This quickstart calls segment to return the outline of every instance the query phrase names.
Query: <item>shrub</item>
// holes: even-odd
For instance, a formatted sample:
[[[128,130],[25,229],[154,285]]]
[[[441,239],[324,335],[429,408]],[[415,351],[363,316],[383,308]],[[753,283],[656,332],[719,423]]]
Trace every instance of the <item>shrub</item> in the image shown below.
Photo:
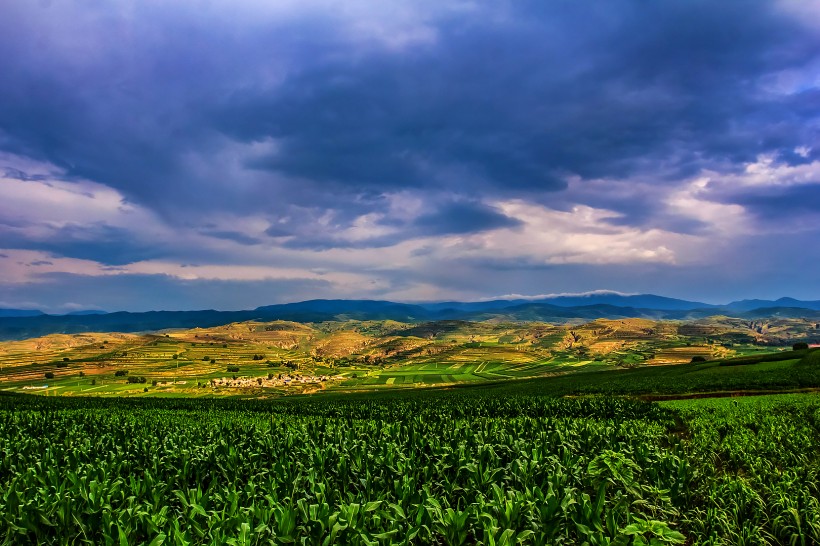
[[[127,378],[127,383],[132,384],[141,384],[146,383],[146,378],[142,376],[131,376]]]
[[[272,375],[274,374],[270,373],[267,375],[267,379],[270,380],[272,380],[274,376]]]
[[[127,371],[129,370],[118,370],[113,374],[117,377],[120,377],[127,376],[129,372]]]
[[[695,356],[693,356],[691,360],[692,363],[701,362],[705,362],[708,360],[704,357],[699,355]]]
[[[804,342],[798,342],[793,345],[793,350],[797,351],[802,350],[806,350],[810,347],[808,347],[808,343]]]
[[[146,386],[143,390],[144,393],[147,393],[148,392],[148,388]]]
[[[158,382],[157,380],[152,380],[151,385],[153,386],[157,386]]]
[[[68,365],[68,363],[64,361],[62,362],[60,362],[56,363],[56,367],[59,368],[66,368]]]
[[[173,354],[172,359],[177,360],[179,355],[177,354]]]
[[[239,367],[237,366],[228,366],[227,368],[227,372],[239,372]]]
[[[210,357],[209,356],[205,356],[201,359],[204,361],[209,361],[210,359]]]
[[[96,385],[96,379],[92,379],[91,382],[92,387],[94,385]]]
[[[45,372],[44,377],[47,379],[52,379],[55,377],[53,372]]]
[[[257,378],[257,383],[261,386],[263,381],[262,378]]]
[[[68,362],[71,360],[67,357],[65,357],[61,360],[63,360],[63,362]]]

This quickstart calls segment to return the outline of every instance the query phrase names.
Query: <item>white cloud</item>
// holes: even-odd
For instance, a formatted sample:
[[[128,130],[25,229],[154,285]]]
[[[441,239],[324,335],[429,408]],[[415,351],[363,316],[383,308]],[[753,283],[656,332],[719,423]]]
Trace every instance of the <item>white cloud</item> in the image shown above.
[[[599,289],[580,292],[567,292],[527,295],[513,293],[490,297],[485,298],[481,298],[481,301],[490,301],[498,299],[520,299],[529,300],[552,299],[563,297],[584,297],[598,295],[607,295],[628,296],[637,295],[637,293],[631,292],[623,292],[605,289]]]
[[[579,205],[568,211],[560,211],[518,200],[493,203],[505,214],[522,222],[522,227],[502,229],[466,237],[467,253],[500,258],[513,258],[528,257],[546,264],[604,264],[646,262],[674,263],[676,258],[673,246],[688,236],[652,229],[645,230],[635,227],[608,224],[607,220],[618,217],[616,212]]]
[[[723,240],[728,237],[738,236],[749,231],[752,227],[752,223],[743,207],[739,205],[722,203],[709,199],[708,187],[711,180],[707,177],[696,179],[672,191],[664,200],[667,210],[687,218],[695,219],[706,225],[709,233],[709,239],[715,241],[714,235],[720,235]]]
[[[91,226],[104,226],[134,231],[135,237],[163,235],[167,236],[172,233],[155,214],[144,208],[128,202],[120,192],[105,185],[85,180],[68,181],[61,179],[65,174],[53,165],[35,162],[18,156],[3,154],[0,158],[0,171],[5,171],[6,175],[0,175],[0,219],[5,226],[17,234],[31,240],[46,241],[62,228],[81,228]],[[15,176],[15,172],[24,172],[25,176]]]
[[[771,155],[760,155],[755,162],[747,164],[743,172],[738,174],[706,173],[710,180],[714,180],[717,184],[737,186],[770,186],[781,187],[820,182],[820,161],[795,165],[791,165],[776,162],[775,157]],[[811,149],[807,146],[798,148],[794,151],[805,158]]]
[[[124,272],[119,268],[111,268],[94,261],[74,258],[59,257],[49,253],[35,250],[9,249],[0,249],[0,254],[6,257],[0,257],[0,273],[4,284],[15,284],[40,282],[47,278],[48,274],[61,273],[90,276],[113,275]]]
[[[3,273],[3,283],[10,284],[48,282],[50,274],[61,273],[96,277],[122,275],[153,275],[166,276],[186,281],[205,280],[255,281],[276,280],[319,280],[327,282],[342,293],[352,293],[366,291],[381,291],[389,289],[389,283],[364,274],[324,270],[318,268],[310,269],[290,267],[204,264],[183,264],[165,261],[146,260],[116,267],[106,266],[95,261],[59,257],[46,252],[14,249],[0,249],[0,253],[6,257],[0,259],[0,269]]]

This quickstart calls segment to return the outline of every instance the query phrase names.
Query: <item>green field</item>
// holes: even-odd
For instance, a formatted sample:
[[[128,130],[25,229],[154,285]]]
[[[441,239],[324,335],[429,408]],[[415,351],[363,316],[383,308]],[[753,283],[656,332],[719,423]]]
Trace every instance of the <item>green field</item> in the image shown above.
[[[293,324],[247,325],[164,334],[60,336],[4,345],[0,368],[0,544],[276,544],[609,545],[810,545],[820,541],[820,350],[728,348],[681,339],[636,340],[599,335],[583,345],[538,329],[531,343],[505,326],[448,324],[440,331],[412,326],[412,332],[432,339],[396,334],[391,323],[325,325],[323,330]],[[653,365],[649,362],[707,354],[719,357],[705,362]],[[127,383],[128,377],[146,377],[146,383]]]
[[[806,394],[650,403],[615,397],[570,398],[502,393],[473,388],[460,390],[405,390],[273,400],[162,398],[140,399],[0,396],[0,491],[0,534],[5,544],[485,544],[749,544],[816,544],[820,539],[820,396]]]

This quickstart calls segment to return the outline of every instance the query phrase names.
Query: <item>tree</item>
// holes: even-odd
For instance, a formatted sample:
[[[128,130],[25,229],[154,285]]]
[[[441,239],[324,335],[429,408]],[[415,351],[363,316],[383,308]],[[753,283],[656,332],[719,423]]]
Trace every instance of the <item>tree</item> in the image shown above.
[[[706,362],[706,358],[702,356],[698,355],[697,356],[693,356],[691,360],[692,363],[701,362]]]
[[[806,350],[810,347],[808,347],[808,343],[804,342],[798,342],[793,345],[793,350],[797,351],[802,350]]]
[[[53,372],[45,372],[44,377],[47,379],[54,379],[54,377],[55,377]]]

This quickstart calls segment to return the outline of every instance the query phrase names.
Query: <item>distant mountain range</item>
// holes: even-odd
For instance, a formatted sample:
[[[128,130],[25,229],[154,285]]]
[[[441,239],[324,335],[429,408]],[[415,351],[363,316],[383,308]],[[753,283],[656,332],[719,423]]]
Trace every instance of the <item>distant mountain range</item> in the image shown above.
[[[820,301],[804,301],[788,298],[773,300],[741,300],[722,305],[714,305],[648,294],[628,295],[611,292],[595,292],[585,295],[565,295],[534,298],[500,299],[476,302],[435,302],[412,304],[374,300],[319,300],[264,306],[244,311],[218,311],[214,310],[129,312],[80,311],[65,315],[49,315],[36,310],[0,309],[0,340],[22,339],[55,333],[106,332],[137,332],[177,328],[210,327],[233,322],[252,320],[268,321],[285,320],[300,322],[319,322],[333,320],[395,320],[405,322],[422,322],[439,320],[504,321],[582,322],[602,318],[644,318],[656,320],[695,320],[718,315],[726,315],[750,320],[772,318],[804,318],[820,321]]]

